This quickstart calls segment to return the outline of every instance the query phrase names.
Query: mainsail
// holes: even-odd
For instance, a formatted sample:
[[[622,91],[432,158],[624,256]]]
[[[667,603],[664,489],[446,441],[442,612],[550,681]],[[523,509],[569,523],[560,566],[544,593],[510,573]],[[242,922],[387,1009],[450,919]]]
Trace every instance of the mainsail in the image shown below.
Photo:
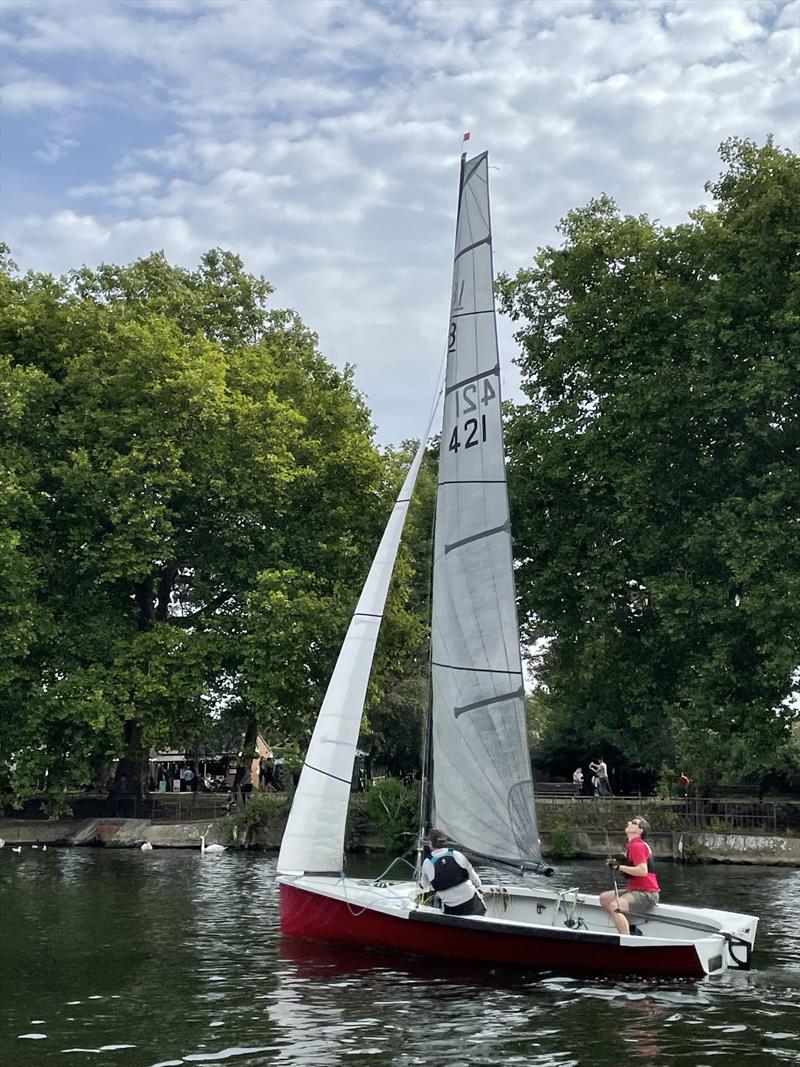
[[[495,316],[487,153],[462,163],[450,317],[435,536],[432,628],[431,819],[456,842],[477,855],[520,864],[541,862],[526,725],[525,701],[517,619],[501,416],[500,378]]]

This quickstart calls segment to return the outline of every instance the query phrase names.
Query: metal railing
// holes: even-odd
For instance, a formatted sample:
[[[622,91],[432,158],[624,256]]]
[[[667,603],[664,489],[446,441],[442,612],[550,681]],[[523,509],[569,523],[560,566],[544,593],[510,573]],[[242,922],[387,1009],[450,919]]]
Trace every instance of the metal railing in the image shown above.
[[[644,797],[640,794],[608,797],[553,795],[537,795],[537,804],[545,808],[570,804],[578,817],[590,815],[593,823],[601,822],[612,827],[618,825],[620,815],[631,812],[647,814],[655,830],[683,829],[688,830],[719,831],[750,830],[764,832],[775,832],[783,828],[783,805],[771,802],[707,797],[670,798]]]
[[[210,794],[187,793],[176,795],[168,799],[161,797],[152,797],[149,802],[150,809],[147,817],[154,823],[181,823],[207,821],[224,817],[235,810],[235,804],[230,794]]]

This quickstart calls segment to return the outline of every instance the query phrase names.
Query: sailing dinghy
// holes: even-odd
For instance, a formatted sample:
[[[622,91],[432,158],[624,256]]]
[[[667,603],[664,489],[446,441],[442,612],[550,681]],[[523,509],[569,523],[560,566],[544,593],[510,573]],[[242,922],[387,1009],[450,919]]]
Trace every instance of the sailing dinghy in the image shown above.
[[[461,162],[436,515],[431,645],[431,688],[423,827],[435,825],[474,859],[547,874],[540,852],[526,722],[502,433],[499,365],[495,315],[487,153]],[[284,935],[452,959],[594,973],[701,976],[749,966],[758,920],[753,916],[663,904],[632,920],[639,933],[620,936],[595,895],[522,883],[485,887],[486,916],[448,916],[422,894],[419,881],[353,879],[344,875],[344,838],[354,759],[375,644],[405,516],[425,447],[424,436],[381,540],[331,678],[308,749],[277,861]]]

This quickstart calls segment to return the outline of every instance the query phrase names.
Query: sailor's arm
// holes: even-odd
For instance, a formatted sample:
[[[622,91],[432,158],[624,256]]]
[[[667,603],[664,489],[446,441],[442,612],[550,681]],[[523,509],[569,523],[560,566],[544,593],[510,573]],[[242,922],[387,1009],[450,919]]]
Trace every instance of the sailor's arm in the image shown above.
[[[422,865],[420,873],[420,881],[423,888],[429,891],[433,888],[427,869],[433,866],[427,858]]]
[[[464,863],[471,882],[478,890],[483,890],[482,882],[469,861],[464,856]]]
[[[646,862],[633,866],[624,864],[620,864],[618,870],[624,875],[630,877],[645,877],[648,872],[648,867]]]

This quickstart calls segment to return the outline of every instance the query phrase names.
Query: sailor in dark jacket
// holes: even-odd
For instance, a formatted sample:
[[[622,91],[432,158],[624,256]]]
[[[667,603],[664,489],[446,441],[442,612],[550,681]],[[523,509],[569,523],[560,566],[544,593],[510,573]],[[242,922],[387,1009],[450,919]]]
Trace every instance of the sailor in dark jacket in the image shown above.
[[[466,857],[459,851],[447,848],[447,836],[438,828],[430,828],[428,838],[432,854],[422,863],[421,880],[424,888],[434,891],[440,899],[445,913],[456,915],[485,915],[486,908],[480,893],[482,883]]]

